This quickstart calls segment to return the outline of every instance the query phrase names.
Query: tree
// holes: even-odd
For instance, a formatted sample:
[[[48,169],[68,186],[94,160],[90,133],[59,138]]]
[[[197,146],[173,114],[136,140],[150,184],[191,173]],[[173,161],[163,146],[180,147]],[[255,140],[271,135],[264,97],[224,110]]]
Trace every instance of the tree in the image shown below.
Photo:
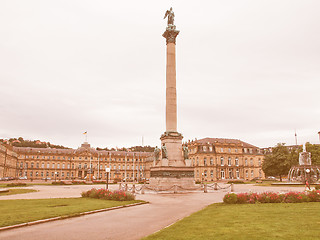
[[[290,169],[293,165],[297,164],[298,160],[298,153],[297,151],[293,151],[290,153],[288,149],[284,145],[286,144],[277,143],[276,147],[272,148],[272,153],[270,154],[266,154],[262,166],[262,168],[265,174],[269,176],[280,176],[280,181],[282,181],[282,177],[283,175],[287,175]]]
[[[318,144],[310,144],[308,141],[306,144],[306,150],[311,153],[311,160],[313,165],[320,165],[320,145]]]

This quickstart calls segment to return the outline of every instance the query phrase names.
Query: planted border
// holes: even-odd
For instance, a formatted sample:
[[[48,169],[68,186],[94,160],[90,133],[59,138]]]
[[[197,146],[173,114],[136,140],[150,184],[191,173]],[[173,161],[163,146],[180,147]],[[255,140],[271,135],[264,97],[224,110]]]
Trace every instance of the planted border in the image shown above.
[[[100,199],[108,200],[123,201],[128,201],[135,200],[135,196],[132,194],[128,192],[122,191],[112,191],[101,188],[102,189],[100,189],[93,188],[88,191],[84,192],[82,192],[81,196],[84,197]]]
[[[290,203],[313,202],[320,202],[320,190],[312,190],[314,191],[303,192],[299,192],[277,193],[272,192],[254,193],[238,193],[240,194],[230,193],[226,194],[223,199],[223,202],[227,204],[242,204],[269,203]]]

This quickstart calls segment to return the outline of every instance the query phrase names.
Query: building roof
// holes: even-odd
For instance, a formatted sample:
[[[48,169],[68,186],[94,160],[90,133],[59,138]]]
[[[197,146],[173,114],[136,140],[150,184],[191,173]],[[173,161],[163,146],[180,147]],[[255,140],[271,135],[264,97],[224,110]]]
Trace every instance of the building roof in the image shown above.
[[[216,138],[211,138],[207,137],[207,138],[200,139],[193,141],[196,142],[197,142],[201,144],[213,144],[217,143],[224,144],[239,144],[244,147],[259,148],[255,146],[248,143],[242,141],[238,139],[234,139]]]

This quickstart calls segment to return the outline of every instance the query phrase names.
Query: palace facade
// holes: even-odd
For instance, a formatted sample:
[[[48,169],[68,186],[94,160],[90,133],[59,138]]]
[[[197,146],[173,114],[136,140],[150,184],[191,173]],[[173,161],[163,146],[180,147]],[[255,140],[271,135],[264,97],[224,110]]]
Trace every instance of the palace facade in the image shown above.
[[[188,148],[189,152],[189,157],[192,161],[192,165],[195,169],[195,181],[213,181],[227,179],[241,179],[245,180],[260,179],[266,178],[262,169],[262,162],[264,158],[263,152],[257,147],[237,139],[207,138],[198,140],[190,141],[185,144]]]
[[[18,154],[16,152],[12,151],[12,147],[11,146],[7,146],[0,144],[0,178],[15,177],[16,177],[17,161]]]
[[[150,178],[150,169],[153,165],[154,159],[154,153],[148,152],[135,152],[115,151],[97,150],[85,142],[77,149],[34,148],[28,147],[7,147],[0,144],[0,178],[7,177],[17,177],[30,179],[65,180],[106,180],[108,173],[108,179],[112,181],[119,181],[125,179],[132,181],[134,177],[136,181],[144,180]],[[195,181],[214,181],[228,179],[240,179],[244,180],[261,179],[265,178],[262,168],[262,164],[264,157],[262,149],[237,139],[206,138],[202,139],[189,141],[184,145],[188,147],[189,159],[191,159],[194,170]]]
[[[17,167],[18,177],[26,177],[30,179],[69,180],[80,180],[84,179],[89,180],[105,180],[109,171],[108,179],[112,181],[119,181],[126,178],[128,181],[133,180],[133,175],[137,181],[139,181],[149,177],[149,171],[146,170],[146,159],[153,153],[139,152],[111,151],[99,150],[89,147],[91,145],[86,142],[77,149],[63,149],[41,148],[19,147],[14,147],[14,151],[18,154]]]

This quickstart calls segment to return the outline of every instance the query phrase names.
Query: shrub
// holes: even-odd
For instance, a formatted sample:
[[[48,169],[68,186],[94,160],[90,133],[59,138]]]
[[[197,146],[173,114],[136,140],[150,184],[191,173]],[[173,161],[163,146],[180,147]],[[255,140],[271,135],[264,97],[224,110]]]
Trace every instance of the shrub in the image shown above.
[[[239,193],[237,196],[237,203],[241,204],[248,203],[249,203],[249,197],[248,193]]]
[[[230,194],[226,194],[223,199],[223,202],[227,204],[233,204],[237,203],[237,194],[233,193],[228,193]]]
[[[8,187],[20,187],[27,186],[27,184],[25,183],[12,183],[5,185]]]
[[[309,201],[312,202],[320,202],[320,190],[313,190],[315,191],[310,191],[307,196]]]
[[[72,184],[86,184],[86,182],[82,180],[74,180],[73,179]]]
[[[288,192],[290,193],[286,193],[284,198],[283,201],[283,202],[288,203],[298,203],[303,201],[303,196],[302,196],[303,194],[302,193],[294,192]]]
[[[315,190],[320,190],[320,185],[315,185]]]
[[[82,192],[81,196],[83,197],[87,197],[101,199],[107,200],[126,201],[134,200],[135,198],[136,197],[132,194],[128,192],[122,191],[112,191],[104,189],[98,189],[92,188],[91,190],[84,192]]]
[[[229,193],[225,195],[223,200],[225,203],[232,204],[236,203],[240,204],[249,203],[253,204],[256,203],[290,203],[313,202],[320,202],[320,190],[314,190],[306,193],[304,192],[289,192],[285,194],[281,194],[272,192],[254,193],[238,193],[240,194]]]
[[[52,182],[52,185],[65,185],[67,184],[63,181],[55,181],[57,182]]]
[[[241,180],[230,180],[232,181],[228,181],[227,184],[232,184],[230,183],[237,184],[244,184],[245,182]]]
[[[102,180],[93,180],[93,183],[96,184],[106,184],[106,181]]]

